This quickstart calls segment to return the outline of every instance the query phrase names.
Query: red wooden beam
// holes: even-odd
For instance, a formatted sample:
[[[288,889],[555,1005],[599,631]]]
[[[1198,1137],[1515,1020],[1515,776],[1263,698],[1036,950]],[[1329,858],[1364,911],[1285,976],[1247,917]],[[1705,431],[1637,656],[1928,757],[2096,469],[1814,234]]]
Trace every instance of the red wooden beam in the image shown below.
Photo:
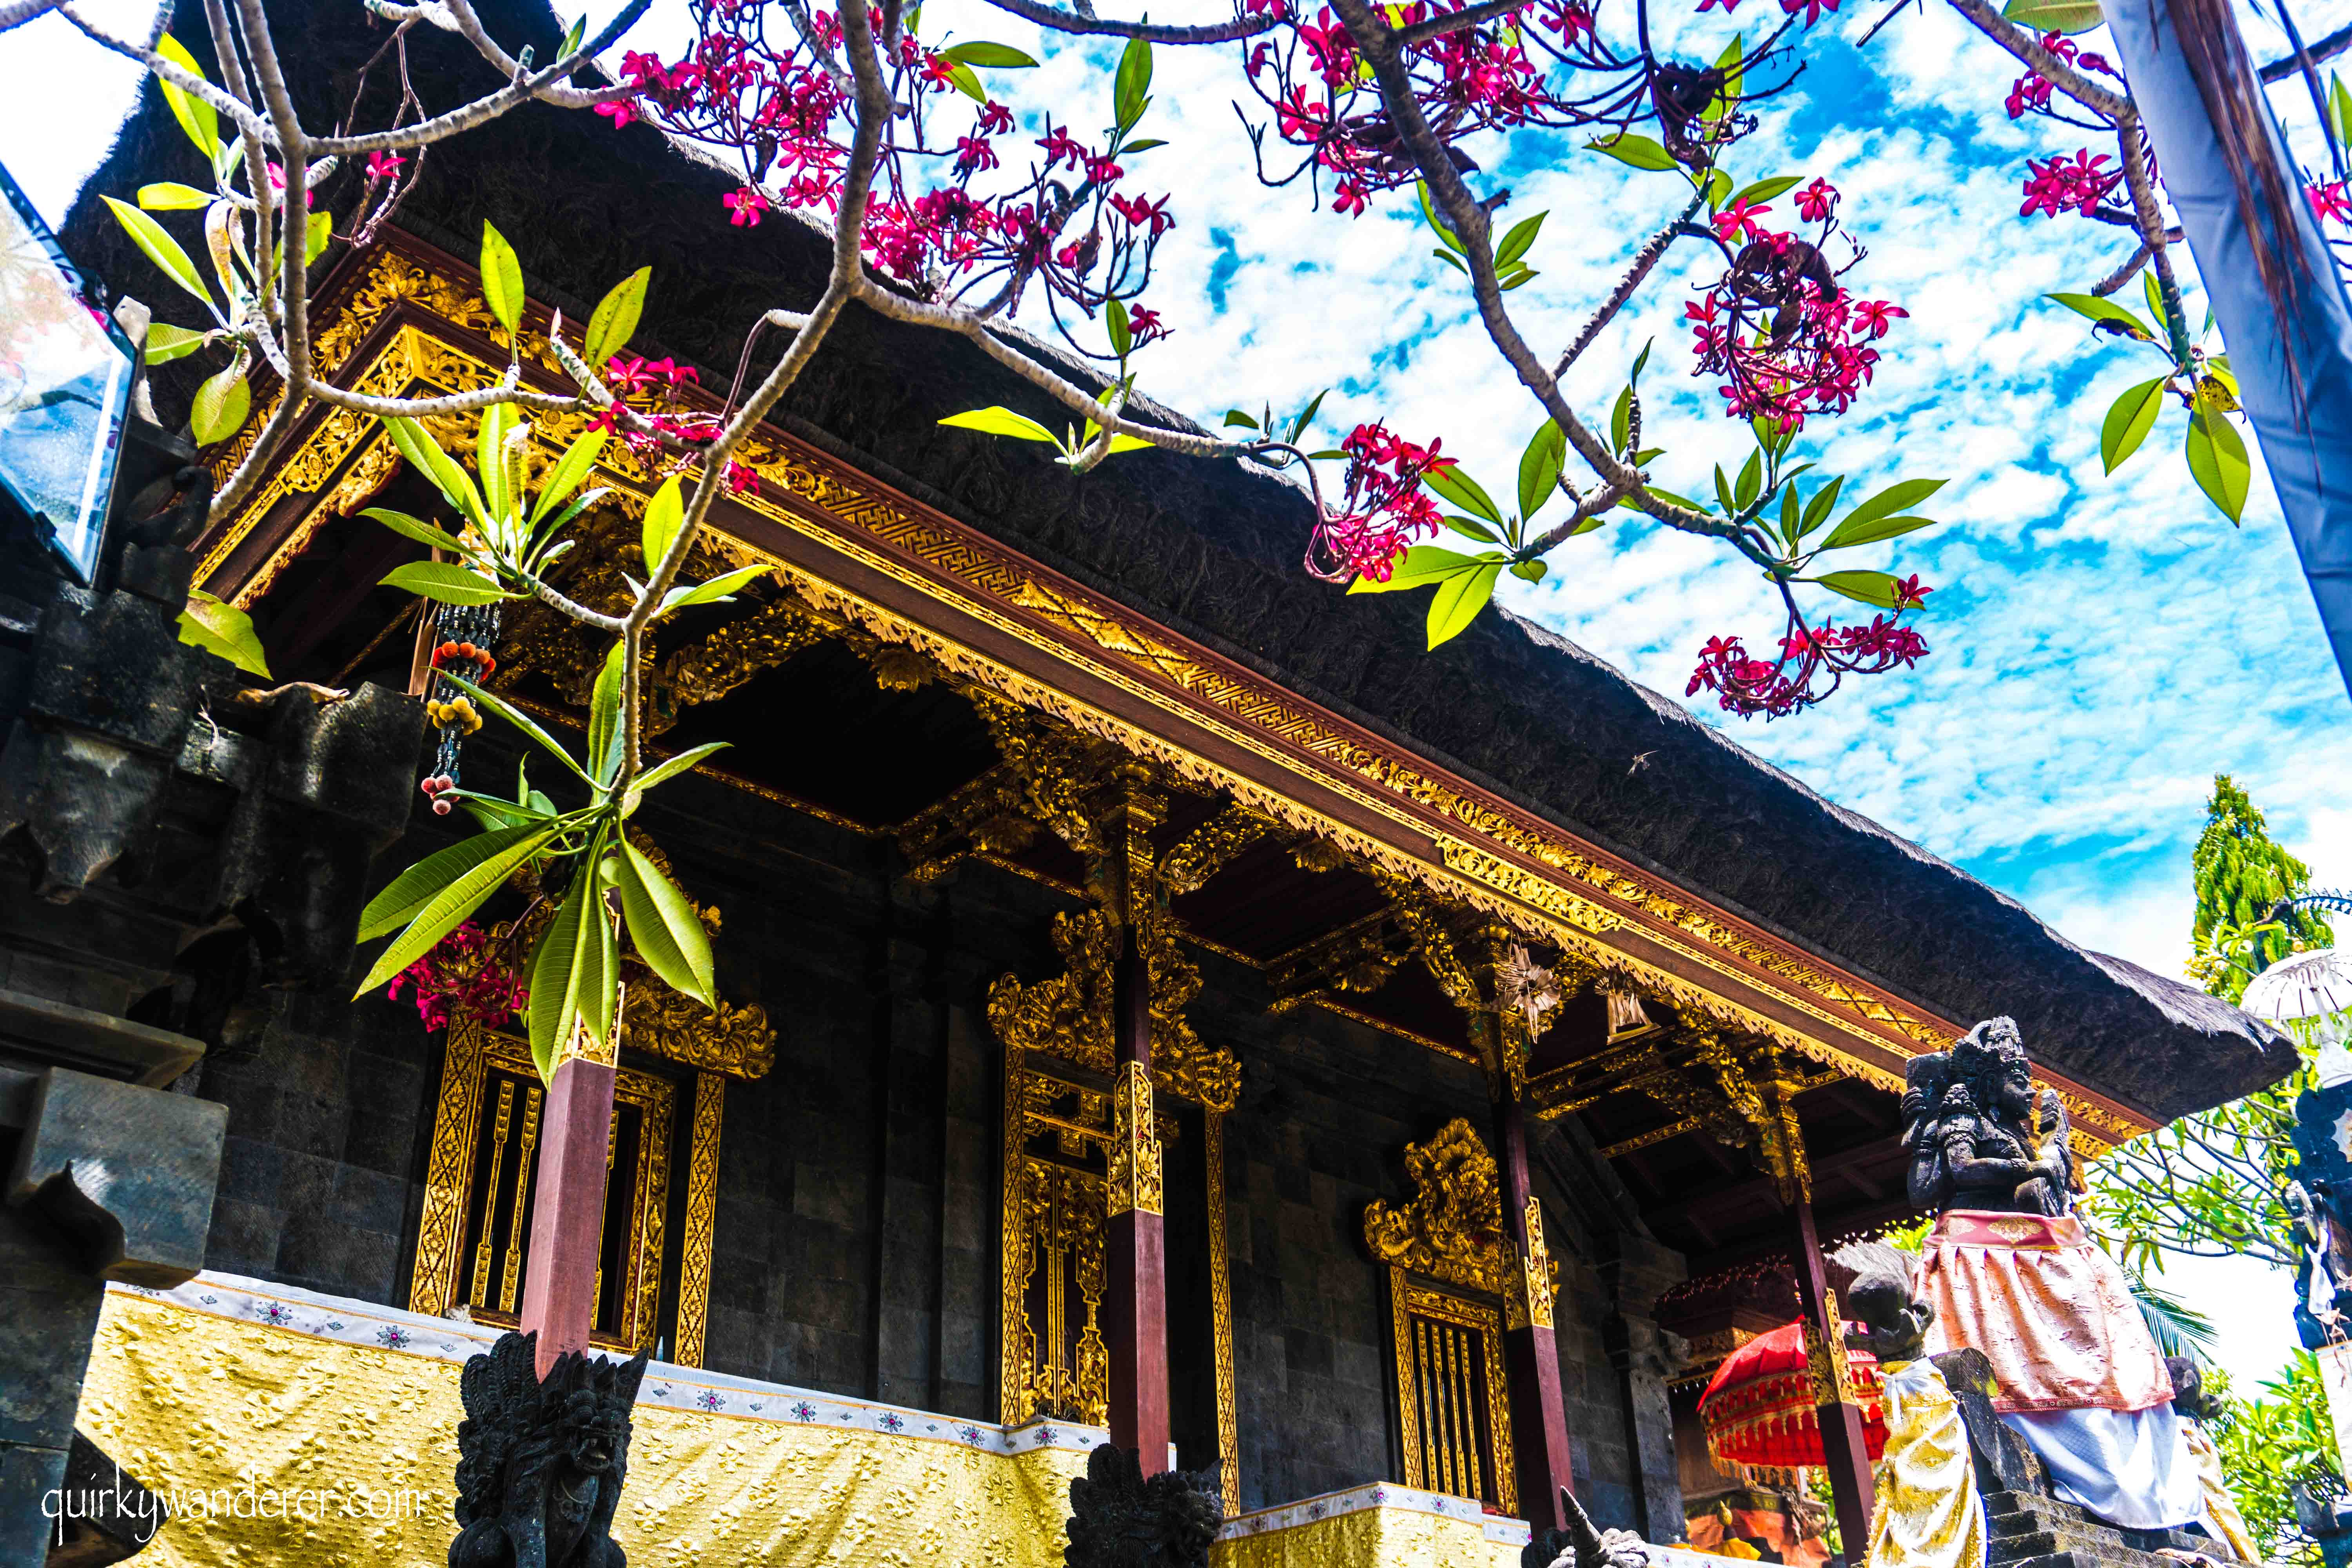
[[[543,1382],[559,1356],[569,1351],[587,1352],[594,1306],[616,1071],[611,1064],[574,1055],[560,1062],[550,1082],[541,1150],[536,1174],[520,1325],[524,1332],[536,1332],[536,1367]]]
[[[1507,1084],[1496,1103],[1506,1228],[1527,1276],[1526,1260],[1536,1258],[1544,1274],[1524,1279],[1521,1307],[1507,1320],[1504,1340],[1519,1508],[1534,1531],[1567,1527],[1559,1495],[1572,1491],[1572,1454],[1566,1425],[1548,1268],[1540,1233],[1530,1238],[1529,1218],[1540,1226],[1540,1210],[1533,1210],[1523,1105]]]
[[[1152,1033],[1149,966],[1136,923],[1143,916],[1152,851],[1148,834],[1158,815],[1151,803],[1130,788],[1122,805],[1104,818],[1108,854],[1128,879],[1117,884],[1125,912],[1113,973],[1114,1121],[1118,1146],[1112,1151],[1105,1249],[1106,1279],[1102,1321],[1109,1358],[1109,1438],[1116,1447],[1134,1450],[1145,1477],[1167,1470],[1171,1425],[1166,1323],[1165,1250],[1159,1143],[1151,1088]]]
[[[1860,1408],[1841,1397],[1843,1391],[1832,1379],[1817,1411],[1834,1507],[1847,1563],[1856,1563],[1868,1552],[1874,1489]],[[1811,1199],[1801,1193],[1790,1206],[1794,1219],[1794,1257],[1801,1305],[1811,1337],[1823,1353],[1843,1342],[1843,1313],[1831,1314],[1829,1290]],[[1832,1354],[1832,1364],[1843,1365],[1843,1354]]]

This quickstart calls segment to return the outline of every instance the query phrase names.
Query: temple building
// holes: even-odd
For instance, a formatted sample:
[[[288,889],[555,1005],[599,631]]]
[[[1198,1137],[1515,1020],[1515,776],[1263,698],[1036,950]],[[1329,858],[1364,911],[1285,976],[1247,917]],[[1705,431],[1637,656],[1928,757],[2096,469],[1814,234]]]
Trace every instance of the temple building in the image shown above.
[[[628,974],[595,1261],[594,1343],[651,1357],[616,1532],[635,1562],[1059,1563],[1063,1484],[1111,1434],[1218,1478],[1229,1563],[1507,1563],[1565,1484],[1596,1520],[1662,1542],[1749,1538],[1790,1563],[1825,1554],[1769,1526],[1764,1481],[1710,1464],[1692,1408],[1708,1368],[1767,1327],[1834,1312],[1835,1247],[1910,1216],[1899,1108],[1905,1063],[1993,1014],[2014,1016],[2084,1156],[2286,1074],[2277,1033],[2180,983],[2074,945],[2011,900],[1782,773],[1558,636],[1497,613],[1433,655],[1391,600],[1345,596],[1297,571],[1310,507],[1277,478],[1146,450],[1083,476],[939,420],[985,404],[1049,412],[967,343],[851,311],[749,453],[757,485],[719,500],[690,571],[772,567],[737,598],[667,622],[646,693],[657,752],[722,740],[730,749],[650,795],[632,824],[693,900],[719,955],[718,1011]],[[423,807],[425,616],[381,578],[425,549],[359,514],[441,505],[372,418],[314,407],[249,502],[170,563],[136,543],[114,586],[15,592],[0,768],[0,1041],[24,1073],[55,1063],[215,1109],[216,1183],[190,1254],[75,1295],[89,1369],[25,1445],[62,1448],[55,1410],[152,1492],[327,1484],[408,1500],[304,1524],[305,1556],[277,1546],[288,1524],[182,1509],[149,1559],[438,1563],[447,1549],[460,1363],[520,1318],[547,1098],[488,953],[529,901],[509,891],[399,992],[354,1000],[357,909],[396,871],[471,828]],[[725,381],[753,318],[813,297],[824,242],[788,216],[735,228],[719,200],[734,184],[640,127],[530,107],[434,159],[390,227],[337,263],[313,310],[315,359],[341,385],[416,395],[488,384],[510,357],[468,262],[486,217],[516,243],[532,300],[520,345],[526,381],[562,389],[544,336],[639,265],[654,273],[636,349]],[[118,233],[96,196],[201,174],[153,88],[65,235],[113,289],[163,304],[171,287]],[[498,621],[492,688],[575,744],[603,645],[528,603]],[[227,667],[171,640],[170,572],[252,613],[275,677],[352,693],[237,703]],[[617,458],[562,583],[591,605],[622,594],[651,479]],[[355,5],[289,12],[327,119],[380,37]],[[480,86],[487,68],[455,40],[418,28],[411,58],[434,107]],[[467,742],[464,776],[502,788],[524,750],[497,721]],[[139,761],[142,787],[61,791],[103,744]],[[518,1],[484,9],[500,37],[555,46],[554,20]],[[263,383],[246,436],[196,459],[225,476],[276,395]],[[186,408],[184,362],[153,377],[166,424]],[[471,418],[426,422],[459,462],[472,462]],[[548,457],[585,423],[551,416],[533,433]]]

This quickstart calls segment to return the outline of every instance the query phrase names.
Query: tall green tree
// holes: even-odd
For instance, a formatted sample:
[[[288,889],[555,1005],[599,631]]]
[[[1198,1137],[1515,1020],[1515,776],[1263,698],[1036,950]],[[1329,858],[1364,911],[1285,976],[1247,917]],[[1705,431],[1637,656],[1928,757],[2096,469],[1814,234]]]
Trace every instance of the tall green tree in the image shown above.
[[[2193,972],[2210,994],[2236,1004],[2252,977],[2298,949],[2327,945],[2333,939],[2328,921],[2316,910],[2293,910],[2273,926],[2265,919],[2278,901],[2310,890],[2309,867],[2270,837],[2263,815],[2242,788],[2225,773],[2216,775],[2206,826],[2191,858],[2197,904],[2192,924]]]

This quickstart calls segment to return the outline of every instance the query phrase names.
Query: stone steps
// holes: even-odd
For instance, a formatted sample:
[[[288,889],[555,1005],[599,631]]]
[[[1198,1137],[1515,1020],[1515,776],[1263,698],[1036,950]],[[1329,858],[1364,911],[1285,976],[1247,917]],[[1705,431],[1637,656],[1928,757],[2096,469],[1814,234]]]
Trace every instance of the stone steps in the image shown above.
[[[2179,1563],[2158,1554],[2156,1548],[2169,1547],[2201,1552],[2228,1563],[2228,1548],[2203,1537],[2179,1531],[2127,1531],[2095,1519],[2081,1508],[2042,1495],[1998,1491],[1984,1497],[1989,1531],[1988,1568],[2179,1568]]]

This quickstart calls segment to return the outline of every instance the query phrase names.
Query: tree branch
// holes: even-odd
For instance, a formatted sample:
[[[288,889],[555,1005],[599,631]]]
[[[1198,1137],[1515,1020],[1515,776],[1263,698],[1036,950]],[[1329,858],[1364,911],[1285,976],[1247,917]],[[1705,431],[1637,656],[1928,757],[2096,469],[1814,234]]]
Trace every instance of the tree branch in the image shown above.
[[[1277,23],[1271,14],[1237,17],[1225,23],[1192,26],[1171,26],[1095,17],[1032,0],[987,0],[989,4],[1007,13],[1059,32],[1083,36],[1114,36],[1181,46],[1236,41],[1271,30]]]
[[[1672,223],[1651,237],[1636,254],[1626,274],[1557,363],[1552,373],[1555,377],[1564,376],[1577,359],[1622,309],[1706,201],[1705,189],[1695,193],[1691,201]]]
[[[2096,83],[2042,46],[2040,37],[2008,21],[1986,0],[1950,0],[1951,4],[1988,37],[2078,101],[2120,124],[2137,122],[2136,107],[2125,97]]]
[[[1482,0],[1459,11],[1437,15],[1396,30],[1402,47],[1410,47],[1453,32],[1479,26],[1525,7],[1530,0]]]

